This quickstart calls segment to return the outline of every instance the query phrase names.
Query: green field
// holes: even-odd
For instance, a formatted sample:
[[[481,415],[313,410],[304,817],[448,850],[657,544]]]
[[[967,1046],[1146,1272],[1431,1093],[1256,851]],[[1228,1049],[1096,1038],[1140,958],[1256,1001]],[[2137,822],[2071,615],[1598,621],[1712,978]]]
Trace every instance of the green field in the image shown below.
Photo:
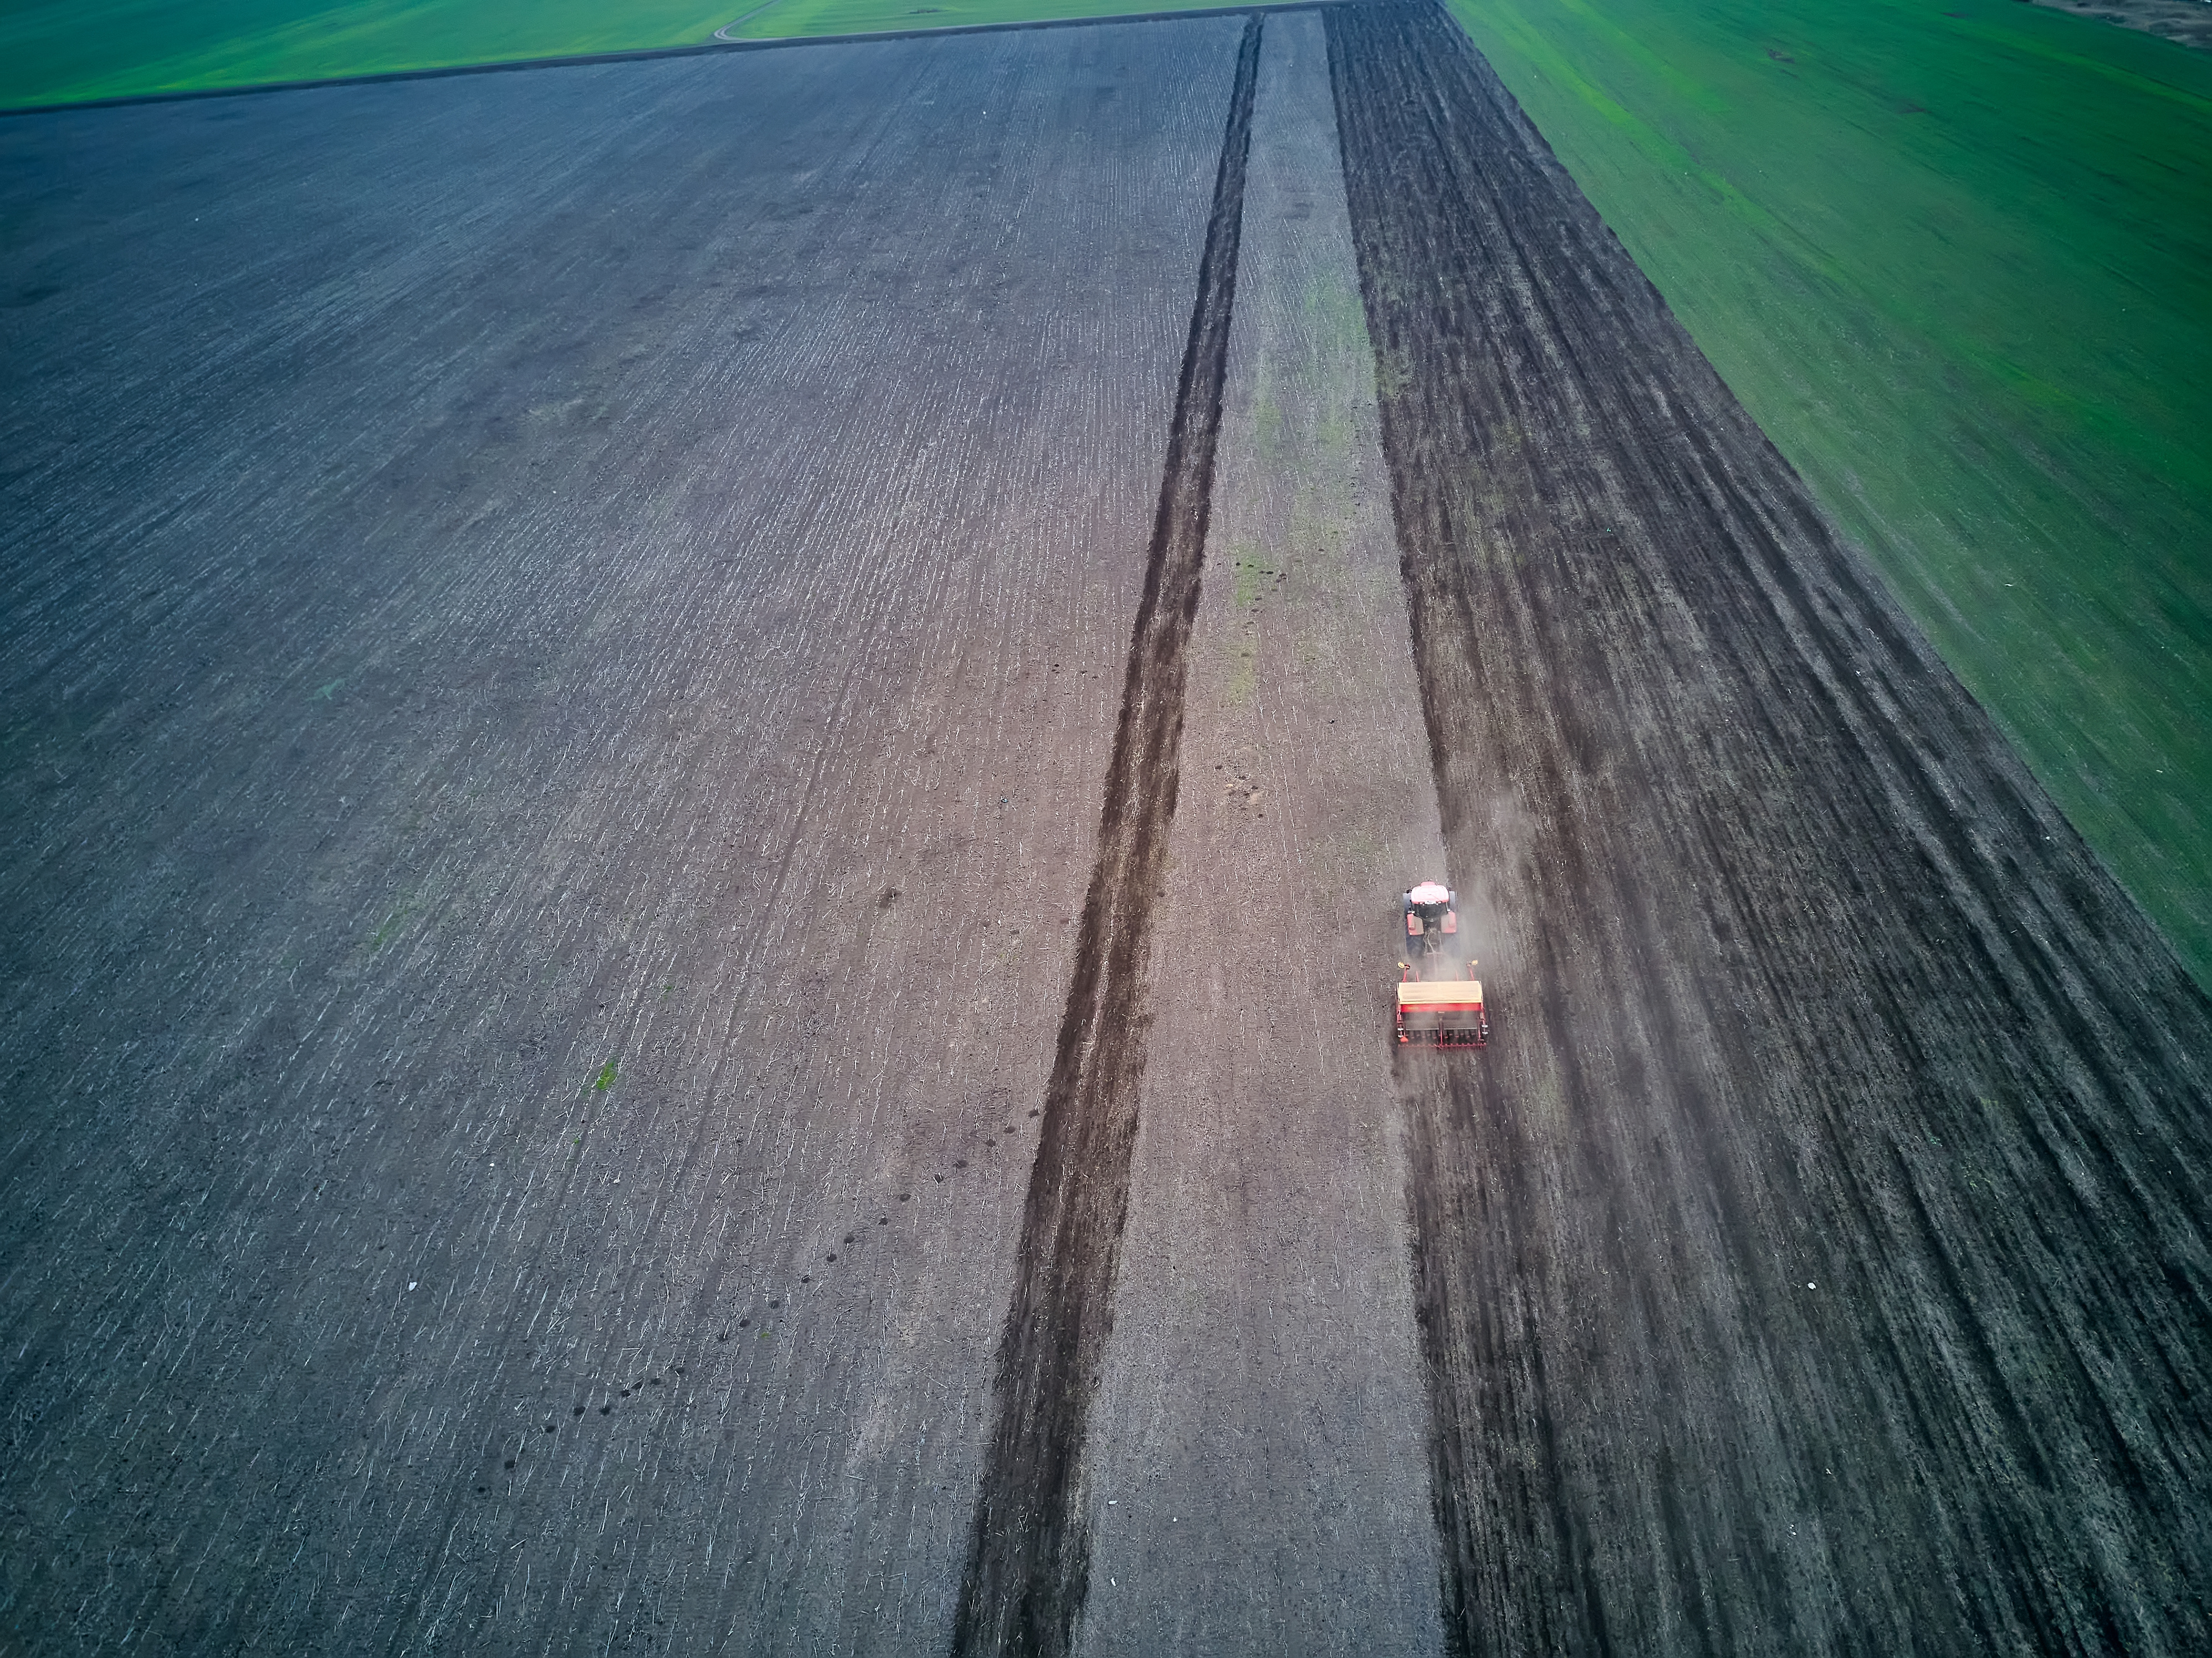
[[[2212,985],[2212,57],[2014,0],[1453,0],[1453,8],[1598,208],[1754,416],[1854,537],[2101,854]],[[335,8],[264,0],[226,5],[38,3],[0,17],[0,104],[15,105],[702,41],[747,12],[737,3],[386,0]],[[755,39],[1112,13],[1114,0],[775,0],[734,30]]]
[[[153,0],[38,0],[0,12],[0,108],[704,43],[720,28],[750,14],[738,37],[772,38],[1180,9],[1175,0],[776,0],[764,9],[749,0],[370,0],[336,6],[308,0],[229,0],[228,4],[155,3]]]
[[[222,4],[127,0],[34,0],[0,15],[0,107],[696,43],[736,15],[728,4],[709,0],[631,0],[615,7],[601,0],[371,0],[348,5],[316,4],[313,0],[229,0]]]
[[[1853,536],[2101,856],[2164,928],[2201,982],[2212,986],[2212,55],[2010,0],[1454,0],[1453,9],[1598,209],[1770,436]]]

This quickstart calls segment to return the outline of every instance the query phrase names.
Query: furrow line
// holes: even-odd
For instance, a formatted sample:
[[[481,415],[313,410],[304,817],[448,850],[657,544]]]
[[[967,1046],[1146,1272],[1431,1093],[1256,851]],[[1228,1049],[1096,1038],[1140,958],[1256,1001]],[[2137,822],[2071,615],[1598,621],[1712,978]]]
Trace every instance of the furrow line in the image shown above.
[[[988,1454],[954,1626],[955,1654],[1065,1654],[1087,1589],[1090,1540],[1079,1504],[1083,1445],[1110,1319],[1136,1132],[1153,901],[1159,889],[1176,796],[1188,641],[1197,607],[1227,364],[1261,17],[1252,15],[1242,42],[1141,598],[1133,629],[1092,875],[1079,924],[1074,963],[1024,1212],[1014,1288],[994,1377],[996,1422]]]

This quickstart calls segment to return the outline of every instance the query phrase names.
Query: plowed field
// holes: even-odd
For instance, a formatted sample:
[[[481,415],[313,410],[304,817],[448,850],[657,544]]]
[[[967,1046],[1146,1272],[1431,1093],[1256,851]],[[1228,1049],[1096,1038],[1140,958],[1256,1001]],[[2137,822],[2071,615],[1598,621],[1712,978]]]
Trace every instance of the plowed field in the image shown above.
[[[1384,5],[787,49],[20,118],[0,128],[8,332],[0,361],[0,1647],[27,1650],[938,1652],[2191,1651],[2207,1643],[2212,1010],[1726,390],[1442,14]],[[1492,1005],[1486,1052],[1405,1056],[1387,1039],[1396,890],[1441,873],[1457,884]]]
[[[25,118],[7,126],[14,248],[63,288],[6,347],[5,980],[0,1267],[0,1646],[286,1651],[941,1649],[963,1570],[1018,1220],[1062,1012],[1243,25],[1236,19],[662,62]]]
[[[1374,335],[1414,641],[1452,873],[1489,930],[1494,1041],[1482,1059],[1411,1061],[1413,1225],[1447,1568],[1447,1621],[1464,1650],[2192,1651],[2208,1641],[2212,1263],[2204,1228],[2212,1023],[2202,996],[1712,374],[1480,60],[1429,9],[1342,8],[1328,14],[1353,222]]]

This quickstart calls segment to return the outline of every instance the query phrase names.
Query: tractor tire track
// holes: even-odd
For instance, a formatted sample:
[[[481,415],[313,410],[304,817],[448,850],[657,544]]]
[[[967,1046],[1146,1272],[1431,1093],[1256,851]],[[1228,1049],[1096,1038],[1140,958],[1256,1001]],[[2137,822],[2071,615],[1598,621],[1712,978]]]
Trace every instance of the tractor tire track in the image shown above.
[[[1448,1631],[1455,1651],[2193,1651],[2212,1642],[2212,1433],[2200,1405],[2211,1380],[2212,1007],[1717,378],[1464,38],[1439,9],[1394,4],[1328,12],[1334,84],[1413,632],[1452,877],[1486,931],[1494,1041],[1481,1058],[1409,1058],[1410,1209]]]
[[[1188,638],[1197,606],[1227,365],[1261,18],[1252,15],[1242,43],[1140,603],[1136,616],[1100,823],[1097,856],[1079,923],[1072,976],[1024,1212],[1014,1289],[996,1363],[996,1411],[956,1619],[952,1649],[957,1654],[1065,1654],[1086,1592],[1090,1543],[1079,1502],[1083,1446],[1110,1315],[1136,1133],[1153,902],[1160,885],[1176,801]]]

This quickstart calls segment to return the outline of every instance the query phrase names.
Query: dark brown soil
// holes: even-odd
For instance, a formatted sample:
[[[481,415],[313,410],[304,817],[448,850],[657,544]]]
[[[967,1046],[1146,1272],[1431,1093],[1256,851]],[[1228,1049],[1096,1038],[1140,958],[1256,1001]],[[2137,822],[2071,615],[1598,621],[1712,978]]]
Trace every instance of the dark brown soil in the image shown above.
[[[1352,7],[1328,13],[1337,99],[1420,677],[1452,874],[1484,930],[1494,1040],[1483,1055],[1409,1059],[1414,1243],[1452,1643],[1462,1651],[2197,1652],[2211,1641],[2212,1261],[2205,1230],[2212,1193],[2212,1009],[1743,414],[1462,37],[1429,8]]]

